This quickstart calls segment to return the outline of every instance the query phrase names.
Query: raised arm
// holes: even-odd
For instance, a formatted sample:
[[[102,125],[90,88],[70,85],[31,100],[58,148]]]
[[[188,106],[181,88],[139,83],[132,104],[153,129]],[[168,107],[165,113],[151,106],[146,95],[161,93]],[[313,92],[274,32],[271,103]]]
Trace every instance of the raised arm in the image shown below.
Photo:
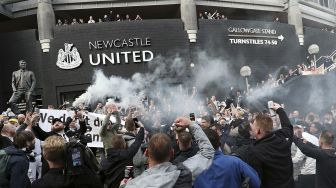
[[[128,156],[133,157],[134,157],[134,156],[138,151],[141,145],[143,140],[144,140],[144,128],[145,127],[141,126],[139,131],[136,137],[134,142],[127,150],[129,154],[128,155]]]
[[[292,159],[293,164],[299,163],[300,162],[304,160],[305,156],[299,148],[298,148],[296,152],[294,157]]]
[[[118,131],[119,127],[120,129],[121,124],[121,120],[120,113],[117,111],[112,114],[115,114],[116,122],[117,123],[113,123],[112,126],[112,130],[117,131]]]
[[[198,124],[194,123],[192,123],[189,127],[190,133],[194,136],[196,143],[197,141],[198,146],[200,149],[198,153],[202,155],[204,157],[209,159],[212,158],[215,152],[215,151],[209,140],[205,134],[202,129]]]
[[[281,129],[277,131],[276,132],[277,135],[284,138],[289,138],[291,143],[293,139],[293,127],[286,113],[283,108],[282,108],[280,104],[274,103],[272,109],[276,111],[276,112],[279,116],[281,125]]]
[[[184,165],[191,171],[193,180],[204,170],[210,166],[214,155],[215,151],[213,147],[205,134],[199,125],[197,125],[194,121],[193,123],[187,118],[178,118],[175,122],[175,126],[180,127],[189,128],[190,132],[194,137],[200,149],[198,153],[192,157],[183,162],[183,166]]]
[[[281,123],[281,127],[284,128],[288,128],[292,130],[293,130],[293,127],[286,113],[283,108],[278,108],[276,111],[279,116],[280,121]]]
[[[302,139],[301,139],[298,137],[294,137],[294,142],[301,151],[301,152],[307,156],[316,159],[320,159],[324,157],[322,156],[326,156],[325,155],[324,151],[316,146],[308,142],[305,144]]]
[[[116,114],[116,122],[112,128],[113,130],[117,129],[115,128],[120,125],[121,121],[120,117],[118,113],[118,109],[116,105],[114,104],[108,104],[110,105],[106,105],[107,114],[104,119],[102,127],[100,128],[99,135],[104,137],[105,136],[106,136],[108,124],[109,124],[111,115],[114,114]]]
[[[25,130],[28,126],[28,123],[27,125],[24,121],[24,123],[22,123],[18,129],[16,131],[17,134]]]
[[[102,126],[99,131],[99,135],[102,136],[106,136],[108,124],[109,124],[111,115],[112,115],[112,113],[108,113],[105,117],[103,121]]]
[[[43,141],[47,138],[52,135],[51,132],[46,132],[39,127],[39,125],[35,125],[37,126],[33,126],[32,129],[35,135],[39,140]]]

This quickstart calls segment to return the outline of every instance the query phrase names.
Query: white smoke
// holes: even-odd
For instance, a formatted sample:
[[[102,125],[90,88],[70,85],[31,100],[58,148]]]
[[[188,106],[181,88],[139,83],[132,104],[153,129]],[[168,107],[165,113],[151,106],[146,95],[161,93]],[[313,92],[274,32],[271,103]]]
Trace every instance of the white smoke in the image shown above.
[[[255,88],[252,88],[247,98],[248,101],[251,102],[257,101],[268,96],[272,96],[276,91],[277,87],[280,87],[274,81],[270,80],[269,80],[262,84],[262,85]]]
[[[196,86],[197,90],[201,91],[207,87],[210,83],[214,84],[219,88],[224,88],[233,85],[237,80],[237,76],[232,75],[231,71],[228,66],[229,62],[214,58],[208,57],[206,53],[202,52],[198,54],[196,66],[191,68],[190,63],[184,61],[181,57],[177,56],[173,58],[167,58],[160,56],[156,57],[149,65],[149,73],[135,73],[130,80],[113,75],[109,77],[105,75],[102,70],[95,70],[92,85],[88,87],[86,92],[76,99],[72,106],[77,106],[81,103],[87,105],[93,104],[99,101],[103,101],[107,98],[116,96],[121,98],[121,102],[117,105],[126,108],[132,105],[140,105],[145,95],[153,99],[157,101],[163,101],[160,108],[167,108],[169,104],[175,112],[184,113],[196,111],[200,101],[204,101],[205,97],[200,94],[196,97],[190,98],[190,88]],[[238,79],[243,79],[238,74]],[[187,82],[187,86],[182,84]],[[175,85],[179,83],[182,85]]]
[[[87,91],[78,98],[76,100],[73,104],[73,106],[79,106],[79,104],[92,104],[100,100],[104,100],[108,97],[124,96],[124,99],[120,105],[122,106],[126,106],[131,103],[133,103],[136,105],[139,100],[136,92],[136,88],[133,85],[132,81],[130,80],[115,76],[106,77],[102,71],[103,70],[96,70],[94,74],[93,83],[92,85],[88,87]]]

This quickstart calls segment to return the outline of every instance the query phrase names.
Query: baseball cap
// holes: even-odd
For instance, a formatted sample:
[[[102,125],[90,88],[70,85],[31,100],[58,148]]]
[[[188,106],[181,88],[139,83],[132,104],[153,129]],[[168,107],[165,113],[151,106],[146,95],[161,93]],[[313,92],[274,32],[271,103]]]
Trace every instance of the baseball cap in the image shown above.
[[[54,118],[52,121],[52,125],[56,123],[57,122],[62,122],[63,123],[61,119],[59,118]]]
[[[18,123],[18,120],[14,118],[12,118],[7,121],[11,122]]]

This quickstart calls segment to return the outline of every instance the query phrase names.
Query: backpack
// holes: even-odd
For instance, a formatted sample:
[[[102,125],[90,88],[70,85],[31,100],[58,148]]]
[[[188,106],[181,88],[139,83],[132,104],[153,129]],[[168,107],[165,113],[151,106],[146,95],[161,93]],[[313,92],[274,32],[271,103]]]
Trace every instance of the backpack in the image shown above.
[[[7,165],[9,161],[10,157],[10,155],[9,155],[4,151],[6,150],[0,150],[0,187],[3,188],[9,187],[9,180],[8,176],[6,172]]]
[[[89,148],[78,141],[79,140],[73,140],[75,141],[71,141],[66,144],[66,161],[65,166],[64,173],[69,180],[74,176],[81,175],[97,175],[99,172],[99,164],[97,160],[92,152]]]

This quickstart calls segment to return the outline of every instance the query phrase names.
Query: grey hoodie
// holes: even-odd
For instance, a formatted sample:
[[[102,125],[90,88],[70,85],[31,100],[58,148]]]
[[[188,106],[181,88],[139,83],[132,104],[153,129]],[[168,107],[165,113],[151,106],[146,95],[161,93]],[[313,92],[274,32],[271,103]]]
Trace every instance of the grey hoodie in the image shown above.
[[[171,164],[170,162],[164,162],[146,170],[141,175],[127,183],[126,188],[170,188],[174,186],[180,174],[180,170],[178,170],[176,166]]]
[[[180,170],[178,170],[176,166],[168,162],[163,163],[148,169],[143,173],[139,176],[132,180],[127,183],[126,188],[172,188],[175,184],[180,174]],[[207,137],[203,131],[200,126],[195,123],[189,126],[190,132],[194,137],[197,142],[200,149],[198,153],[194,156],[190,158],[183,162],[183,165],[191,171],[192,175],[193,182],[197,176],[211,165],[212,161],[215,151]]]

